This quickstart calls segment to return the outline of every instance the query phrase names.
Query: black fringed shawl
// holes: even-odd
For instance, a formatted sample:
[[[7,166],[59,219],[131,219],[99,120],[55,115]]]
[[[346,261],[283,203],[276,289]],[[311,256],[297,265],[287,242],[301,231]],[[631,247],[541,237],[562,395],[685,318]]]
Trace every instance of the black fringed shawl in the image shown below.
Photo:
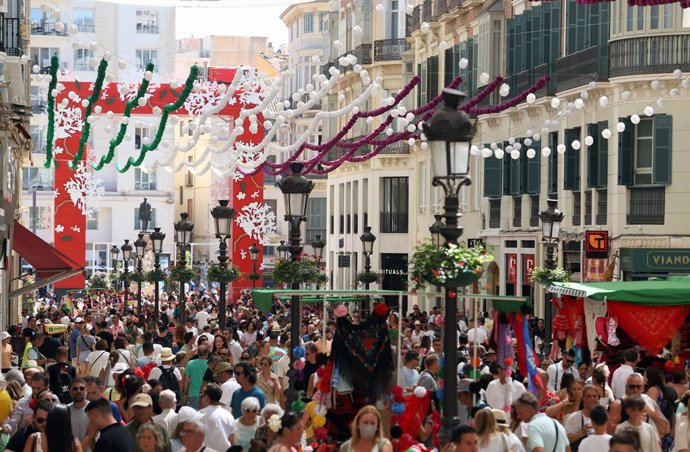
[[[331,355],[334,361],[335,368],[339,370],[339,378],[346,382],[351,384],[356,392],[364,393],[372,402],[377,400],[377,396],[389,390],[394,366],[391,346],[385,317],[373,313],[366,321],[356,326],[343,317],[337,319],[336,330],[332,344]]]

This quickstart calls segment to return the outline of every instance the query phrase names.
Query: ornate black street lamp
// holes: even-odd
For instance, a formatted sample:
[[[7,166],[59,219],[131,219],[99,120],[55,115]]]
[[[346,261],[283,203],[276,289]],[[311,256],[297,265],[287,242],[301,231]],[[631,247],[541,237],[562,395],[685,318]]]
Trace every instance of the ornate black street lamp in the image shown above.
[[[229,200],[219,200],[219,205],[214,207],[211,211],[211,214],[214,219],[216,238],[220,239],[219,250],[219,255],[218,260],[220,265],[224,270],[227,269],[228,253],[227,240],[231,239],[232,221],[235,215],[235,210],[228,206]],[[225,327],[227,282],[220,280],[219,307],[218,319],[221,330]]]
[[[258,277],[257,270],[257,263],[259,256],[259,249],[254,242],[249,248],[250,259],[252,263],[252,274],[253,272],[252,281],[252,289],[256,289],[256,278]]]
[[[278,254],[280,259],[286,260],[288,258],[289,254],[289,247],[286,245],[284,240],[281,240],[280,243],[277,247]]]
[[[376,237],[371,231],[371,226],[365,226],[363,234],[359,237],[362,243],[365,262],[364,263],[364,271],[367,278],[365,281],[365,290],[368,292],[370,288],[370,280],[368,279],[371,273],[371,256],[373,252],[373,247]],[[370,298],[368,294],[367,294],[365,299],[366,309],[371,313]]]
[[[186,267],[186,253],[188,245],[194,226],[192,222],[188,221],[188,213],[182,212],[180,215],[181,219],[173,225],[176,235],[178,259],[177,266],[182,269]],[[185,281],[181,280],[179,281],[180,291],[180,324],[185,324],[186,298],[184,288]]]
[[[433,171],[433,186],[441,186],[444,192],[444,212],[442,216],[446,224],[440,225],[435,224],[433,233],[440,229],[440,234],[445,239],[446,245],[457,242],[464,230],[457,220],[460,218],[458,194],[462,186],[470,184],[469,171],[470,145],[475,132],[475,127],[465,112],[458,110],[461,101],[465,98],[465,93],[450,89],[443,89],[443,106],[422,126],[430,146]],[[456,333],[457,303],[456,288],[445,287],[445,319],[443,348],[447,374],[454,376],[457,363],[457,337]],[[443,422],[444,432],[450,439],[452,430],[457,421],[457,378],[445,378],[443,405]],[[440,217],[436,220],[440,224]],[[440,239],[437,235],[433,239]]]
[[[138,275],[137,282],[137,315],[142,317],[142,296],[141,291],[142,285],[143,259],[145,250],[147,243],[145,239],[143,233],[139,233],[137,239],[134,244],[136,250],[137,262],[137,271]]]
[[[129,242],[129,239],[125,239],[124,243],[121,247],[122,254],[123,258],[123,274],[124,292],[123,315],[124,316],[127,309],[128,300],[129,296],[129,282],[128,277],[129,269],[129,265],[132,255],[132,246]]]
[[[290,167],[292,174],[277,182],[277,186],[283,194],[286,212],[285,219],[289,226],[289,235],[288,248],[292,261],[295,261],[302,252],[300,224],[307,220],[306,213],[309,196],[314,187],[314,182],[307,179],[301,173],[304,166],[302,162],[291,162]],[[299,296],[292,296],[291,303],[291,327],[290,338],[291,364],[294,364],[295,358],[292,353],[300,344],[301,309]],[[292,290],[299,290],[300,282],[296,282],[292,284]],[[296,393],[291,395],[296,396]]]
[[[546,247],[545,267],[550,270],[556,269],[556,264],[554,253],[555,249],[558,245],[559,240],[560,226],[565,215],[557,207],[557,199],[547,199],[547,208],[540,213],[540,219],[542,223],[542,241]],[[545,314],[545,320],[544,318],[545,330],[544,344],[543,351],[545,357],[549,355],[551,347],[552,326],[553,318],[553,307],[551,301],[551,293],[546,291],[544,308]]]
[[[156,275],[154,283],[154,313],[156,324],[159,319],[159,284],[158,275],[160,272],[160,255],[162,251],[163,244],[166,234],[161,232],[161,228],[156,227],[152,233],[150,233],[150,238],[152,242],[154,257],[154,272]]]
[[[120,288],[120,280],[117,274],[118,261],[119,257],[119,253],[120,251],[116,244],[111,246],[110,253],[112,265],[112,271],[111,275],[112,277],[111,288],[113,284],[117,293]]]
[[[315,234],[315,239],[311,242],[311,246],[313,249],[316,262],[320,273],[321,265],[321,261],[323,256],[323,252],[326,245],[326,241],[322,239],[320,234]],[[318,290],[320,287],[320,282],[317,281],[316,286]]]

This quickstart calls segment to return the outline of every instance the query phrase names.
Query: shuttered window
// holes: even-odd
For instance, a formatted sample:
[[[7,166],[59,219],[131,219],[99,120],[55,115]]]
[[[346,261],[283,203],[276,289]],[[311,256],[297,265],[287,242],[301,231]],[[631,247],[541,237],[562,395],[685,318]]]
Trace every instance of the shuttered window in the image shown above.
[[[618,184],[627,186],[654,185],[669,185],[671,181],[672,155],[672,115],[656,115],[651,118],[643,118],[637,126],[631,122],[629,118],[620,119],[626,126],[625,132],[619,134],[618,167]]]
[[[605,188],[607,185],[608,159],[608,141],[602,137],[601,132],[608,127],[608,121],[604,121],[594,124],[588,124],[587,129],[588,135],[592,137],[594,141],[592,145],[587,148],[587,188]]]
[[[574,150],[571,145],[574,140],[580,140],[580,128],[565,129],[565,141],[566,151],[564,155],[564,189],[567,190],[580,191],[580,153],[583,149],[578,150]]]

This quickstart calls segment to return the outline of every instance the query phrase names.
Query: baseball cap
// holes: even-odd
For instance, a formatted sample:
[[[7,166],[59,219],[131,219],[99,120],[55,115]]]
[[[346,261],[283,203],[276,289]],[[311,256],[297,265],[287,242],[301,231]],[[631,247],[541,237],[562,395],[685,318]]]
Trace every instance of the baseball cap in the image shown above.
[[[112,367],[111,372],[113,374],[120,374],[124,372],[124,371],[128,369],[128,367],[125,363],[118,362]]]
[[[142,393],[135,395],[130,406],[133,407],[139,406],[140,407],[152,407],[153,403],[152,399],[150,395],[143,393]]]
[[[75,323],[83,323],[84,321],[82,317],[78,317],[75,319]]]
[[[475,381],[471,379],[462,379],[458,382],[457,391],[458,393],[465,392],[471,392],[470,389],[470,385]]]

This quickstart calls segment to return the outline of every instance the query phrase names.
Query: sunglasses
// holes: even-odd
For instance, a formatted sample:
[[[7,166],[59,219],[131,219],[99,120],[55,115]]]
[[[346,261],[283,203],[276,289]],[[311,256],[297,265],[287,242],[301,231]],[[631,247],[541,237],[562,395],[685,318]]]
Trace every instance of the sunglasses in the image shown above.
[[[71,390],[74,391],[84,391],[87,389],[84,387],[72,387]]]
[[[35,418],[35,420],[37,424],[41,424],[46,423],[47,419],[48,418],[37,418],[39,417]]]
[[[258,410],[254,409],[244,409],[246,410],[242,410],[246,413],[258,413]]]

